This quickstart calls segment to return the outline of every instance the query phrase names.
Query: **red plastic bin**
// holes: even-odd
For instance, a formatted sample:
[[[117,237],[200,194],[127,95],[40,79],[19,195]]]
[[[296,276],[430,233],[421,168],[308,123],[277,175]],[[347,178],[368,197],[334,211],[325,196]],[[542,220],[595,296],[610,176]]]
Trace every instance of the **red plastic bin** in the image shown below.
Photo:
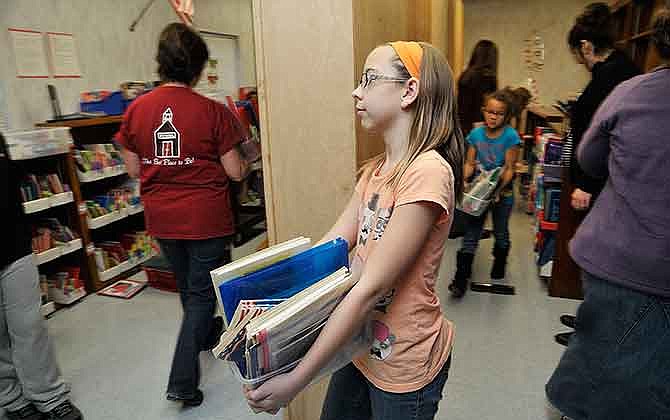
[[[152,268],[148,267],[144,267],[144,271],[146,272],[148,280],[148,285],[154,288],[165,291],[173,292],[177,292],[176,279],[174,274],[170,271]]]

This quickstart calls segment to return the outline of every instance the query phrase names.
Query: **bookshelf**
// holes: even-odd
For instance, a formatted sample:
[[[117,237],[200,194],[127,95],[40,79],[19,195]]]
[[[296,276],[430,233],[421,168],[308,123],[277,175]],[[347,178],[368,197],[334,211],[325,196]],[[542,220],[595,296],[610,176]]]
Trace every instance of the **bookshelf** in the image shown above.
[[[68,159],[70,163],[69,168],[73,197],[78,209],[76,217],[81,228],[81,245],[84,250],[82,265],[87,268],[86,287],[89,293],[98,291],[109,285],[123,275],[139,267],[150,255],[128,259],[115,266],[101,270],[96,261],[95,253],[96,243],[110,240],[118,241],[122,233],[144,230],[143,206],[139,205],[126,207],[92,219],[88,212],[85,202],[93,197],[119,185],[128,179],[125,167],[121,165],[102,168],[81,173],[75,164],[74,157],[70,154]],[[102,117],[63,121],[39,123],[36,127],[69,127],[75,146],[80,147],[85,145],[111,143],[114,135],[120,128],[122,116],[107,116]]]
[[[651,47],[651,26],[654,14],[660,8],[669,6],[670,2],[666,0],[619,0],[610,4],[614,17],[614,30],[617,47],[626,52],[641,70],[645,72],[650,70],[659,65],[659,58],[654,48]]]
[[[85,261],[83,238],[85,227],[78,216],[78,198],[76,190],[77,180],[72,171],[73,163],[70,151],[73,143],[68,130],[18,130],[5,133],[9,149],[9,156],[26,176],[21,182],[22,204],[27,220],[33,231],[33,254],[40,276],[43,297],[41,311],[44,316],[48,316],[60,307],[74,303],[86,295],[85,289],[77,284],[80,280],[85,283],[91,274]],[[57,287],[60,283],[59,279],[64,280],[62,289]],[[52,287],[46,287],[51,282]]]

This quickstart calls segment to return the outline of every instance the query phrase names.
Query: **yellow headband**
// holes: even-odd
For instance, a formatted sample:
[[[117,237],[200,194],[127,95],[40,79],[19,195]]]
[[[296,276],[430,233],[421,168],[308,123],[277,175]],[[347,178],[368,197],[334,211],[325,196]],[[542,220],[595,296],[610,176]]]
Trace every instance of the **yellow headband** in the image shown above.
[[[389,43],[389,44],[394,50],[412,77],[420,80],[420,72],[423,53],[423,49],[419,43],[414,41],[397,41]]]

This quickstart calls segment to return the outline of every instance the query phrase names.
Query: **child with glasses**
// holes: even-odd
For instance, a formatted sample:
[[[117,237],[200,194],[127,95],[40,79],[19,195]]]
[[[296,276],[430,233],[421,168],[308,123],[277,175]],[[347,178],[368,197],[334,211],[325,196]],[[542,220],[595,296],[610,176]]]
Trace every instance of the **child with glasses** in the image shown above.
[[[356,112],[364,129],[382,134],[386,151],[364,165],[353,195],[345,210],[323,240],[343,237],[353,249],[352,274],[360,279],[335,310],[313,346],[293,371],[273,378],[255,390],[245,391],[249,404],[254,410],[273,413],[290,402],[361,328],[368,319],[372,323],[374,338],[371,348],[332,376],[321,415],[321,420],[348,419],[374,420],[413,419],[434,420],[450,368],[453,326],[443,315],[435,288],[443,252],[453,217],[454,205],[462,193],[463,139],[457,119],[454,80],[444,55],[430,44],[413,42],[395,42],[375,48],[367,58],[360,84],[353,92]]]
[[[468,216],[466,232],[463,238],[462,248],[457,252],[457,270],[449,289],[454,297],[461,297],[466,293],[468,280],[471,275],[473,261],[488,212],[492,213],[495,241],[493,250],[494,262],[490,275],[492,280],[504,280],[508,254],[510,249],[509,220],[514,202],[512,183],[516,162],[518,158],[521,141],[517,132],[510,125],[511,118],[519,113],[519,107],[528,101],[517,97],[517,91],[505,88],[486,96],[482,110],[485,121],[484,125],[472,130],[466,140],[468,147],[463,179],[468,180],[474,175],[479,166],[483,169],[489,171],[499,167],[503,168],[500,181],[488,211],[479,217]]]

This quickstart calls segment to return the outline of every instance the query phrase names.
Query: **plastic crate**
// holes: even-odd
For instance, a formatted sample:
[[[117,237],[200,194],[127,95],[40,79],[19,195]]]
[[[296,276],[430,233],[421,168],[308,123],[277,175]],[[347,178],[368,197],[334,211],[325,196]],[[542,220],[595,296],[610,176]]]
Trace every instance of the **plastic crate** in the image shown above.
[[[478,217],[482,215],[487,209],[491,201],[492,200],[483,200],[475,197],[467,193],[463,193],[463,198],[461,203],[457,205],[457,209],[462,211],[472,216]]]
[[[146,272],[148,280],[148,285],[154,288],[165,291],[173,292],[177,292],[176,280],[175,276],[171,271],[159,269],[148,267],[144,267],[144,271]]]
[[[116,91],[107,97],[98,101],[80,102],[80,107],[82,112],[102,112],[108,115],[118,115],[122,114],[127,106],[128,101],[123,98],[121,91]]]

